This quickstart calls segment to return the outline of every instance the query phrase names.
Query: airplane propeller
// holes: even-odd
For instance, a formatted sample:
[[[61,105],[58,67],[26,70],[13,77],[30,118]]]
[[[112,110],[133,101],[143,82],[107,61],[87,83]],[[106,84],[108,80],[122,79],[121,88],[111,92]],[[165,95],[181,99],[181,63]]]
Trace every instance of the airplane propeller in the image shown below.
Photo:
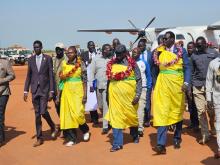
[[[153,17],[150,21],[145,27],[144,30],[140,30],[138,33],[138,37],[136,39],[132,44],[133,46],[140,38],[145,37],[146,34],[145,31],[153,22],[156,18],[157,17]],[[137,29],[135,25],[129,20],[128,20],[131,25]]]

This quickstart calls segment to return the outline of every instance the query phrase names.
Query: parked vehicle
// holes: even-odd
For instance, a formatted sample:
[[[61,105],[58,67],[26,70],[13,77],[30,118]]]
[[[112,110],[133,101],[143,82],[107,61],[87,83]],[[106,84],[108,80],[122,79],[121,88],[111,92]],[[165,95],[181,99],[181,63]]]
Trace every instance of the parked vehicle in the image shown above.
[[[31,50],[25,49],[26,50],[18,49],[8,49],[6,50],[5,50],[4,54],[7,56],[12,65],[19,64],[19,65],[23,65],[27,64],[28,59],[31,55]]]

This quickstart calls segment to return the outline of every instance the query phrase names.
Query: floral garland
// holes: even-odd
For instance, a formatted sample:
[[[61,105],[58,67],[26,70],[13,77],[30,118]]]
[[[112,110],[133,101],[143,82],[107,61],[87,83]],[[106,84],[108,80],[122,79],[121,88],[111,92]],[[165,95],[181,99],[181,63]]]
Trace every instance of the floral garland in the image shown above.
[[[172,60],[169,62],[165,63],[161,63],[158,58],[159,56],[159,52],[165,51],[165,47],[163,46],[158,47],[155,51],[154,50],[153,57],[154,63],[159,66],[160,65],[162,65],[166,67],[171,66],[175,64],[179,61],[180,58],[182,58],[183,50],[181,47],[176,47],[177,49],[177,54],[176,58]]]
[[[72,74],[76,72],[76,71],[81,65],[81,61],[79,57],[77,57],[77,60],[75,65],[68,73],[64,74],[61,72],[59,76],[61,80],[63,80],[69,78]]]
[[[126,58],[128,61],[128,65],[126,70],[121,72],[113,73],[112,72],[112,66],[115,62],[116,64],[116,58],[113,58],[108,62],[107,67],[106,73],[108,80],[115,80],[117,81],[125,79],[129,77],[131,73],[135,66],[135,62],[134,59],[128,56],[126,56]]]

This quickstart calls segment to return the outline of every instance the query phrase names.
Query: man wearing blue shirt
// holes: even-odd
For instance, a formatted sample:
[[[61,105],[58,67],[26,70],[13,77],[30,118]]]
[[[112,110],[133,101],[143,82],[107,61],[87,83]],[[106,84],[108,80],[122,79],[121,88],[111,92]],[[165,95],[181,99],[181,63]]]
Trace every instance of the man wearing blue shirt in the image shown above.
[[[138,43],[138,48],[139,48],[141,52],[140,57],[143,61],[147,62],[149,66],[150,69],[152,65],[152,59],[151,52],[146,49],[146,40],[141,39]],[[151,126],[150,125],[151,115],[151,96],[152,88],[149,88],[147,91],[146,97],[146,101],[145,116],[145,124],[143,124],[147,127]]]
[[[151,90],[152,84],[152,80],[151,76],[150,67],[148,63],[144,60],[143,56],[139,56],[141,55],[141,50],[138,48],[134,48],[132,52],[132,56],[135,60],[139,68],[141,73],[142,83],[142,91],[141,96],[139,102],[138,115],[139,125],[138,130],[139,136],[143,137],[144,125],[143,127],[144,121],[144,110],[146,106],[146,95],[148,90]]]

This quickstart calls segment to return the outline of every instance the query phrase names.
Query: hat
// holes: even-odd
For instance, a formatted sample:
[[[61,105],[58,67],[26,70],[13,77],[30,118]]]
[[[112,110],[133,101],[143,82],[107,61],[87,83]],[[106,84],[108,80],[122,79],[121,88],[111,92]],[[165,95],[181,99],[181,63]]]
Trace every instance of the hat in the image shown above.
[[[117,54],[121,54],[126,52],[127,50],[126,51],[126,46],[124,45],[118,45],[117,47],[116,45],[115,52]]]
[[[55,44],[55,48],[58,48],[56,47],[63,49],[65,48],[63,47],[65,47],[63,43],[59,42]]]

